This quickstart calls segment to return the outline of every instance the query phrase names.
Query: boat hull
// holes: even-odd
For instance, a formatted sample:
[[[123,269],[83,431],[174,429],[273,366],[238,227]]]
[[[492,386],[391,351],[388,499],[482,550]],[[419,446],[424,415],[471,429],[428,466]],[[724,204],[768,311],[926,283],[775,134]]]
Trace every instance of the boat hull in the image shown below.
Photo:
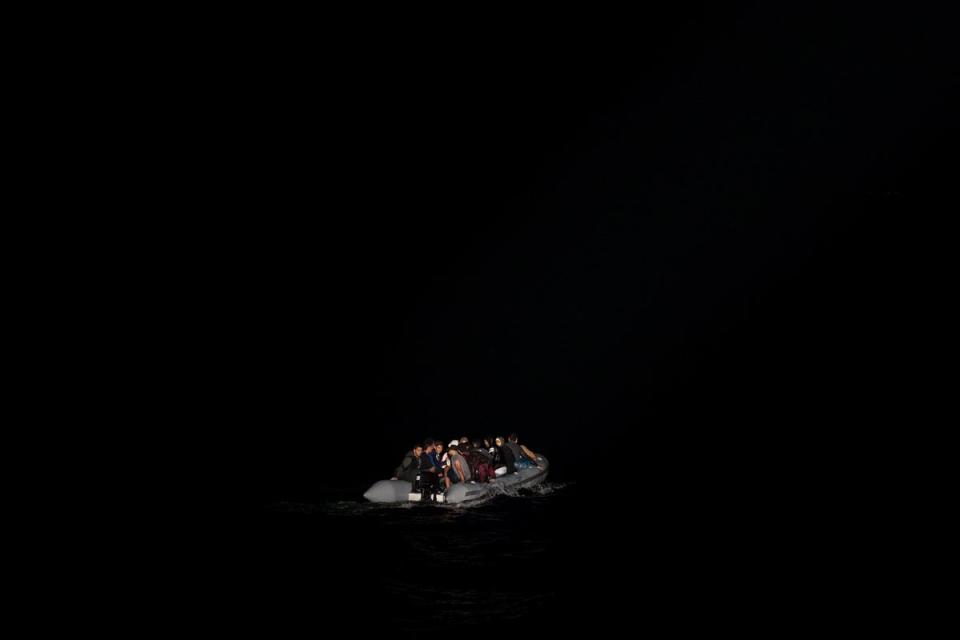
[[[477,501],[504,491],[535,486],[545,481],[549,471],[549,462],[544,456],[537,457],[539,467],[523,469],[516,473],[500,476],[488,483],[467,483],[455,484],[445,493],[444,502],[448,504],[459,504]],[[410,482],[399,480],[382,480],[371,486],[364,494],[364,498],[371,502],[380,503],[395,503],[419,500],[419,495],[412,492],[413,488]]]

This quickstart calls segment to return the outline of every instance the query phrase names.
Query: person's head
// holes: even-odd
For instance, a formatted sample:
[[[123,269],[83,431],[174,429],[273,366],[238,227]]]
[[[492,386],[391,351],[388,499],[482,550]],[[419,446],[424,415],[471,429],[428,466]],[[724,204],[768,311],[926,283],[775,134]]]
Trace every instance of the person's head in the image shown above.
[[[444,449],[444,445],[442,441],[436,441],[435,444],[435,450],[438,454],[442,453]]]
[[[484,447],[488,448],[492,446],[493,442],[493,438],[491,436],[488,436],[484,437],[483,442]]]
[[[482,448],[482,444],[479,439],[475,439],[472,444],[473,448],[478,449]]]
[[[515,443],[519,442],[518,441],[518,437],[516,433],[511,433],[509,437],[509,441]]]
[[[423,452],[423,447],[419,444],[415,444],[412,451],[416,457],[419,457]]]
[[[423,451],[429,454],[434,450],[434,441],[431,439],[426,439],[423,446]]]
[[[459,447],[457,446],[450,446],[448,450],[448,455],[453,456],[459,455]]]
[[[495,443],[497,447],[501,447],[504,445],[504,441],[503,437],[496,437],[495,442]]]
[[[469,438],[466,436],[460,438],[459,443],[460,446],[468,445],[470,442]]]

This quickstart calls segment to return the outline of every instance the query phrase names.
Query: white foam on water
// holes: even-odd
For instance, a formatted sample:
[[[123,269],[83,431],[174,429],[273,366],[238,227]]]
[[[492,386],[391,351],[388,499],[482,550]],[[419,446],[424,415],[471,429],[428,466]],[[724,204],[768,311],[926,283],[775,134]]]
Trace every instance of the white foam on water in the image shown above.
[[[574,484],[569,482],[548,482],[529,487],[505,487],[495,482],[491,484],[493,490],[486,497],[452,506],[463,509],[484,506],[501,496],[518,499],[546,497],[562,490]]]

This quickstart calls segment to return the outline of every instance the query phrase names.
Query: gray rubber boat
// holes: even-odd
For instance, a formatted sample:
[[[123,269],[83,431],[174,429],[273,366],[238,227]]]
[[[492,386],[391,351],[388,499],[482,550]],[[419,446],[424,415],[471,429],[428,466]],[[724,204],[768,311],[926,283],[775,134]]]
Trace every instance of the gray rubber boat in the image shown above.
[[[537,456],[538,467],[523,469],[515,473],[498,476],[495,480],[483,484],[472,482],[454,485],[444,494],[438,494],[438,502],[457,504],[480,500],[508,490],[535,486],[545,481],[549,471],[549,462],[544,456]],[[381,503],[416,502],[421,500],[420,494],[413,491],[411,482],[400,480],[382,480],[372,485],[364,494],[364,498],[372,502]]]

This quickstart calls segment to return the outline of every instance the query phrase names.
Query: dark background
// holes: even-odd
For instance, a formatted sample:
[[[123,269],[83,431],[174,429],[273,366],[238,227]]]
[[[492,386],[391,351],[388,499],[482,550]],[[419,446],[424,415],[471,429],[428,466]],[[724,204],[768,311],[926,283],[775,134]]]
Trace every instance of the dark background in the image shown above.
[[[280,501],[323,502],[329,495],[355,496],[390,472],[415,440],[518,432],[527,444],[551,458],[555,480],[575,481],[580,501],[567,526],[588,531],[602,516],[604,533],[589,540],[631,553],[637,509],[659,525],[641,532],[665,546],[709,524],[720,539],[739,540],[737,532],[793,518],[798,528],[825,519],[874,534],[917,508],[915,485],[935,382],[948,255],[942,221],[955,210],[956,68],[945,18],[883,10],[676,3],[630,16],[453,17],[441,28],[412,16],[380,16],[376,24],[331,16],[317,32],[282,18],[222,54],[209,77],[222,101],[209,119],[223,170],[215,173],[222,217],[203,234],[210,253],[199,307],[210,311],[199,371],[231,469],[220,477],[225,490],[255,511]]]
[[[939,274],[937,224],[948,210],[956,129],[948,93],[956,76],[945,32],[933,18],[874,12],[686,7],[619,20],[564,22],[437,31],[354,26],[338,39],[274,36],[231,65],[236,72],[225,127],[235,132],[223,184],[230,206],[215,233],[214,278],[207,293],[219,314],[211,332],[227,353],[224,384],[215,387],[230,411],[232,439],[249,442],[260,491],[309,491],[314,484],[365,484],[391,469],[412,440],[517,432],[571,473],[582,473],[587,457],[614,454],[625,444],[637,469],[679,463],[699,474],[736,473],[802,459],[862,458],[863,447],[895,435],[894,414],[919,374],[926,325],[938,322],[931,308],[944,294],[925,290]]]

